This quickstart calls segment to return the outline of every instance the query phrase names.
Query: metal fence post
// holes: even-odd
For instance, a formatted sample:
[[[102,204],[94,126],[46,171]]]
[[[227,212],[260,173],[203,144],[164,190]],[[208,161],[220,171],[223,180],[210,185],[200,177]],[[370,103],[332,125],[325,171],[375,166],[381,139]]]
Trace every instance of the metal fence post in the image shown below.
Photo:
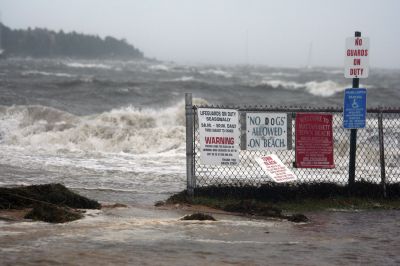
[[[187,186],[187,191],[189,196],[193,196],[194,194],[193,179],[193,162],[194,164],[193,155],[193,121],[192,94],[190,93],[185,93],[185,104],[186,126],[186,164]]]
[[[384,197],[386,198],[386,184],[385,165],[385,161],[384,144],[383,125],[383,116],[382,112],[379,112],[378,115],[378,119],[379,139],[379,144],[380,158],[381,178],[382,192]]]
[[[352,191],[355,181],[356,159],[357,139],[357,129],[351,129],[350,136],[350,148],[349,169],[349,177],[348,184],[350,188],[351,192]],[[353,78],[352,87],[353,88],[359,88],[359,78]],[[361,37],[361,32],[356,31],[355,33],[355,37]]]

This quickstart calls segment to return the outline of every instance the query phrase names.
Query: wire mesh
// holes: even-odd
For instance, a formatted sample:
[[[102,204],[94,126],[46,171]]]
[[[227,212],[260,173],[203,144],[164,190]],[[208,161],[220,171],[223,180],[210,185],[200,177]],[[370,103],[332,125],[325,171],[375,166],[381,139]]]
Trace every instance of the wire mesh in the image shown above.
[[[385,165],[386,179],[386,183],[395,183],[400,182],[400,153],[399,149],[400,141],[400,128],[399,124],[400,118],[400,113],[383,113],[383,127],[384,145]]]
[[[235,166],[211,165],[200,164],[200,140],[198,120],[196,109],[201,107],[194,105],[194,150],[193,154],[194,172],[197,187],[216,185],[217,186],[259,186],[272,181],[255,160],[255,156],[261,156],[273,153],[277,155],[281,160],[298,178],[297,183],[316,183],[327,182],[345,185],[348,181],[350,142],[350,130],[343,128],[343,117],[341,109],[325,108],[316,109],[304,108],[289,108],[285,107],[277,108],[258,107],[232,108],[240,111],[239,127],[246,124],[244,112],[275,112],[286,113],[292,117],[291,124],[291,141],[292,150],[264,150],[258,151],[240,150],[239,159],[239,164]],[[330,169],[324,168],[295,168],[295,116],[297,112],[321,113],[332,114],[333,143],[334,147],[334,168]],[[365,181],[376,183],[381,183],[381,175],[378,115],[381,110],[368,110],[367,116],[366,127],[357,131],[356,168],[356,181]],[[400,154],[398,147],[400,139],[400,111],[393,111],[393,113],[385,112],[383,116],[385,156],[386,160],[386,182],[399,182],[400,167],[399,169]],[[230,108],[219,106],[200,106],[204,108]]]

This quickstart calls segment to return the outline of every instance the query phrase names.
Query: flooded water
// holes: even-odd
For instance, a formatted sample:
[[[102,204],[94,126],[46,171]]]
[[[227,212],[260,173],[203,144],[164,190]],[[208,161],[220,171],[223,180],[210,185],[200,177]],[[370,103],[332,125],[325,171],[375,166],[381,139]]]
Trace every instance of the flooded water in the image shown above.
[[[152,208],[141,208],[132,206],[127,208],[89,212],[85,219],[66,224],[57,225],[34,222],[18,223],[0,222],[1,231],[0,235],[1,265],[8,265],[171,265],[347,265],[400,265],[400,229],[399,225],[400,211],[340,212],[328,212],[308,213],[312,222],[305,224],[295,224],[287,221],[271,220],[258,220],[227,215],[214,215],[219,220],[215,222],[181,221],[177,220],[185,213],[181,211],[167,210],[156,210]]]
[[[255,66],[246,67],[196,66],[129,61],[101,61],[10,59],[0,61],[0,186],[40,184],[54,182],[61,183],[81,194],[105,203],[119,202],[129,206],[125,208],[89,211],[83,220],[57,225],[38,222],[12,222],[0,221],[0,265],[222,265],[226,264],[251,265],[400,265],[399,211],[339,212],[309,213],[311,223],[299,224],[276,220],[259,220],[216,213],[217,222],[200,222],[178,221],[186,212],[179,210],[161,210],[153,207],[154,201],[167,199],[172,194],[185,188],[185,155],[184,92],[192,92],[196,102],[214,104],[311,105],[338,106],[342,104],[342,92],[349,85],[340,70],[323,68],[309,69],[286,69]],[[369,106],[399,106],[399,70],[374,70],[364,86],[369,88]]]

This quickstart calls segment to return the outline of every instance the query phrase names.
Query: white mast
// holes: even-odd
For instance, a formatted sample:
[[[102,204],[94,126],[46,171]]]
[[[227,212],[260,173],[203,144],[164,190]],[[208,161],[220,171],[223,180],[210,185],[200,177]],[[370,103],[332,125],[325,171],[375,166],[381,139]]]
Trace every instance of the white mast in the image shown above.
[[[1,56],[4,52],[3,48],[2,47],[2,30],[3,26],[2,21],[2,15],[0,10],[0,54]]]

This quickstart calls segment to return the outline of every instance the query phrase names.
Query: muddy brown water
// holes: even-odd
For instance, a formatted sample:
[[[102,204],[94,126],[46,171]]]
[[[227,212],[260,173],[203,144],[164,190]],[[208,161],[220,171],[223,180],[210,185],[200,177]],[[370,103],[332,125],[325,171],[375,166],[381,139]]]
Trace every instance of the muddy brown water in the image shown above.
[[[368,211],[350,212],[336,211],[307,213],[312,222],[301,224],[295,224],[287,221],[251,219],[229,215],[215,214],[216,222],[182,221],[178,220],[187,212],[180,210],[162,210],[147,206],[130,206],[126,208],[109,209],[87,212],[85,219],[65,224],[49,224],[38,222],[10,222],[0,221],[0,265],[7,265],[227,265],[393,265],[400,265],[400,211]]]

